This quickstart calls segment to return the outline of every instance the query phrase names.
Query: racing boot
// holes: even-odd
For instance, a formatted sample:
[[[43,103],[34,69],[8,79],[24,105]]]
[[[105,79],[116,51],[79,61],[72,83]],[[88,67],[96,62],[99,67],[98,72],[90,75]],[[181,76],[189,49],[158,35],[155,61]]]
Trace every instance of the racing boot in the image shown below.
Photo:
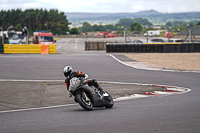
[[[101,95],[103,95],[105,91],[100,87],[98,87],[98,91],[99,90]]]

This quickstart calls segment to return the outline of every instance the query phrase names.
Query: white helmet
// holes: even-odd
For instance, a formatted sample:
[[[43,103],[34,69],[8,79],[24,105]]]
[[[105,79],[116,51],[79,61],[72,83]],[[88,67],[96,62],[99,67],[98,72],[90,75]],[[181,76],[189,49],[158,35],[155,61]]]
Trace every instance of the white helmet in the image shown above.
[[[64,66],[63,72],[65,77],[67,77],[73,72],[73,68],[70,66],[66,66],[65,68]]]

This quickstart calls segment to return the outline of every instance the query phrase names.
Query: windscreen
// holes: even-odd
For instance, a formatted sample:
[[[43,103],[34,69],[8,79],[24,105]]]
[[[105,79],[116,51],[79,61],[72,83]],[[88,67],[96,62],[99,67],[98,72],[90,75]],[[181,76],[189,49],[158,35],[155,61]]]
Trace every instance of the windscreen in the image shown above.
[[[40,36],[39,38],[39,42],[52,42],[53,41],[53,37],[47,36]]]
[[[11,40],[15,40],[19,39],[18,35],[16,34],[8,34],[8,38]]]

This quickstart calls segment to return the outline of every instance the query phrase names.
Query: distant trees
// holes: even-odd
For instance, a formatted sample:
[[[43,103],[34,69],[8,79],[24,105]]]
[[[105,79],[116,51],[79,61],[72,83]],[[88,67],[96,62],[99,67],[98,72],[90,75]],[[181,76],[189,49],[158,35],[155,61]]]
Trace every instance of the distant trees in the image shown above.
[[[145,18],[137,18],[133,19],[129,18],[122,18],[124,19],[120,19],[118,23],[119,24],[121,24],[125,26],[129,26],[133,23],[136,22],[142,24],[140,25],[151,27],[153,24],[150,22]]]
[[[171,22],[169,21],[165,24],[168,25],[170,28],[171,26],[171,31],[174,32],[179,32],[187,29],[187,24],[188,24],[192,27],[197,26],[197,23],[199,22],[195,21],[186,22],[180,21],[173,21]]]
[[[70,30],[70,34],[79,34],[78,28],[73,28]]]
[[[195,25],[198,26],[200,25],[200,21]]]
[[[141,24],[137,22],[133,22],[130,27],[131,31],[134,31],[136,33],[141,33],[141,32],[143,28]]]
[[[93,31],[93,29],[91,25],[87,22],[84,22],[82,26],[82,32],[89,32]]]
[[[20,9],[13,10],[15,9],[11,10],[9,10],[7,11],[1,10],[0,13],[0,26],[3,26],[4,28],[5,29],[11,25],[13,25],[16,29],[17,30],[22,30],[23,27],[27,27],[31,35],[33,32],[38,30],[41,31],[41,30],[50,31],[54,34],[66,34],[66,31],[69,31],[68,25],[68,21],[64,12],[59,12],[58,10],[54,9],[50,9],[49,11],[41,9],[28,9],[24,11],[23,11]]]
[[[123,18],[125,19],[120,19],[118,23],[119,24],[126,26],[130,26],[134,21],[133,19],[129,18]]]
[[[104,25],[96,25],[96,24],[92,26],[90,23],[86,22],[84,22],[82,26],[83,27],[78,28],[79,31],[84,32],[100,31],[113,30],[121,30],[121,27],[120,27],[116,25],[112,25],[110,24],[102,26]]]
[[[86,22],[84,22],[81,28],[80,26],[78,29],[80,32],[84,32],[99,31],[104,31],[108,30],[117,31],[117,33],[123,33],[122,25],[123,27],[124,25],[120,23],[118,23],[115,25],[107,24],[109,25],[96,25],[96,24],[92,26],[90,23]],[[129,25],[125,27],[128,28],[129,31],[133,31],[135,33],[141,33],[141,32],[143,28],[143,27],[140,23],[136,22],[133,22]],[[123,22],[125,20],[124,18]]]
[[[147,26],[148,28],[148,30],[157,30],[152,27],[154,25],[146,19],[140,18],[131,19],[129,18],[123,18],[125,19],[120,19],[118,23],[114,25],[109,24],[107,25],[96,25],[98,24],[92,25],[88,22],[84,22],[81,28],[80,26],[78,29],[79,32],[87,32],[100,31],[104,31],[109,30],[116,31],[116,33],[118,33],[122,34],[123,32],[122,26],[124,26],[128,32],[138,33],[138,34],[146,32],[146,31],[143,27],[143,26]],[[196,26],[197,22],[195,21],[188,22],[176,21],[168,21],[166,24],[161,26],[164,30],[166,25],[170,27],[172,32],[179,32],[184,30],[187,29],[187,25],[188,23],[191,27]],[[199,24],[200,26],[200,21]]]
[[[172,26],[172,23],[168,21],[166,24],[166,26],[172,27],[170,26]]]

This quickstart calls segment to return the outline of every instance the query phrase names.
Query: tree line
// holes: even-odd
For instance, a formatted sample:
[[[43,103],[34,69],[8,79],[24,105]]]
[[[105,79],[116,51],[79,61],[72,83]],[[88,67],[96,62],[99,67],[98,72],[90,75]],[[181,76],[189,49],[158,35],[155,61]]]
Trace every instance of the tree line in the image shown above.
[[[153,24],[146,19],[144,18],[137,18],[133,19],[129,18],[123,18],[125,19],[120,19],[118,23],[114,25],[109,24],[107,25],[91,25],[90,23],[86,22],[83,23],[81,27],[77,28],[72,28],[70,31],[71,34],[78,34],[80,32],[85,32],[83,33],[87,32],[100,31],[104,31],[108,30],[117,31],[117,33],[123,33],[124,29],[123,31],[122,26],[126,28],[126,30],[131,31],[135,33],[141,33],[141,32],[143,28],[143,26],[146,26],[151,27]]]
[[[77,28],[72,28],[70,31],[71,34],[77,34],[81,32],[89,32],[100,31],[104,31],[108,30],[117,31],[117,33],[123,33],[123,31],[122,27],[123,25],[128,32],[139,33],[145,33],[146,31],[144,28],[144,26],[147,27],[148,30],[157,30],[151,27],[154,25],[145,18],[137,18],[133,19],[129,18],[122,18],[124,19],[120,19],[118,23],[114,25],[108,24],[110,25],[91,25],[90,23],[86,22],[83,23],[81,27]],[[200,20],[199,22],[197,21],[184,22],[180,21],[171,21],[173,22],[168,21],[165,25],[161,25],[161,29],[166,29],[165,27],[166,25],[170,27],[170,31],[175,32],[179,32],[187,29],[187,24],[188,24],[192,27],[200,25]]]
[[[69,31],[68,25],[68,21],[64,12],[60,12],[56,9],[51,9],[48,11],[45,9],[28,9],[24,11],[23,11],[20,9],[13,9],[11,10],[6,11],[2,10],[0,12],[0,27],[1,25],[4,29],[5,31],[10,25],[14,26],[16,30],[20,31],[25,27],[27,27],[29,31],[29,34],[33,34],[33,32],[38,31],[49,31],[53,33],[54,34],[66,34],[67,31]]]
[[[60,12],[56,9],[50,9],[49,11],[45,9],[28,9],[24,11],[20,9],[14,9],[6,11],[2,10],[0,12],[0,24],[4,29],[5,31],[9,26],[13,25],[16,29],[16,30],[20,31],[25,27],[27,27],[29,31],[29,34],[31,34],[35,31],[49,31],[53,33],[54,34],[66,34],[69,30],[71,34],[77,34],[81,32],[103,31],[109,30],[116,31],[118,32],[116,33],[123,33],[122,25],[123,26],[125,27],[127,31],[137,33],[141,33],[145,32],[143,26],[147,26],[150,30],[153,24],[147,19],[145,18],[136,18],[134,19],[130,18],[126,18],[120,19],[118,23],[114,25],[109,24],[107,25],[92,25],[88,22],[84,22],[81,27],[69,29],[68,25],[69,25],[68,21],[64,12]],[[176,21],[172,21],[174,22],[168,22],[165,24],[171,27],[171,31],[175,32],[179,32],[188,28],[187,27],[188,22]],[[200,23],[200,22],[196,21],[192,21],[188,23],[191,27],[195,26]],[[165,25],[161,26],[164,30],[165,26]]]
[[[169,21],[165,24],[171,28],[170,30],[173,32],[179,32],[187,29],[187,27],[188,23],[191,27],[194,27],[200,25],[200,20],[199,22],[197,21],[184,22],[180,21],[173,21],[171,22]]]

